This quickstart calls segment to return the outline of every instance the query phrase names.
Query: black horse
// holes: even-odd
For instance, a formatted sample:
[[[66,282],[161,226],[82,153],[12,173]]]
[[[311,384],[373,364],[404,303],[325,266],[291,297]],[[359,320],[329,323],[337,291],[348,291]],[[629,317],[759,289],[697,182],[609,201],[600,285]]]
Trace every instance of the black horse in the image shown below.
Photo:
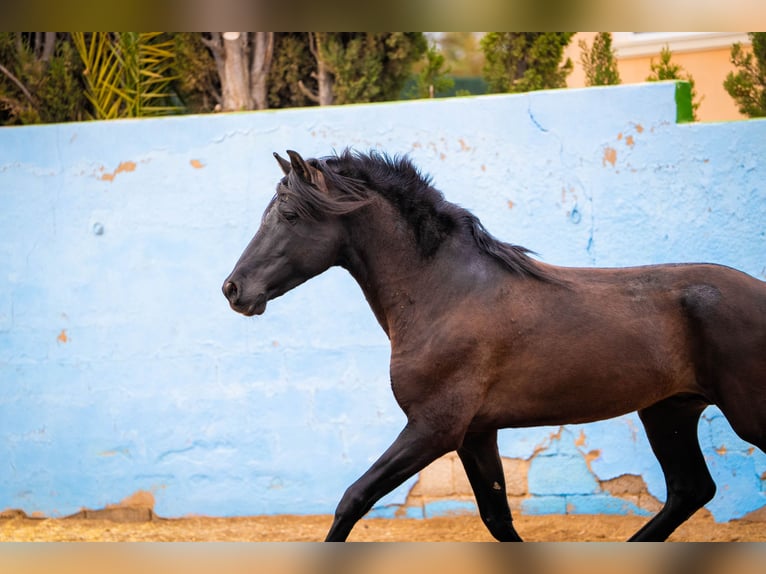
[[[275,154],[284,174],[256,232],[222,289],[233,310],[249,316],[263,313],[268,302],[336,264],[348,270],[359,284],[391,344],[390,376],[394,396],[408,418],[403,431],[369,470],[344,493],[326,540],[342,541],[377,500],[442,455],[456,449],[474,491],[482,519],[493,536],[502,541],[520,541],[512,523],[497,444],[498,428],[581,423],[614,417],[637,410],[666,478],[667,499],[661,511],[630,539],[661,542],[715,495],[715,488],[697,439],[697,422],[706,405],[717,404],[739,436],[766,451],[766,284],[738,271],[711,264],[661,265],[620,269],[580,269],[552,266],[533,260],[526,249],[494,239],[473,214],[447,201],[406,158],[392,158],[376,152],[361,154],[346,151],[339,155],[306,161],[296,152],[288,151],[289,161]]]

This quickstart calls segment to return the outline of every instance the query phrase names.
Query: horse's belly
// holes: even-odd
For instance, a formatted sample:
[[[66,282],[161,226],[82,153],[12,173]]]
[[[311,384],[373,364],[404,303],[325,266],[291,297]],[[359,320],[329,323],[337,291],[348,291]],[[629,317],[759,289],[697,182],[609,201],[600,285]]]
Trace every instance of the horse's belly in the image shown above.
[[[697,392],[691,366],[671,359],[659,362],[640,356],[632,359],[590,356],[577,361],[563,357],[562,361],[552,360],[544,364],[531,364],[521,371],[515,368],[506,369],[503,377],[492,384],[472,426],[481,426],[502,428],[581,423],[611,418],[644,408],[668,396],[683,392]]]

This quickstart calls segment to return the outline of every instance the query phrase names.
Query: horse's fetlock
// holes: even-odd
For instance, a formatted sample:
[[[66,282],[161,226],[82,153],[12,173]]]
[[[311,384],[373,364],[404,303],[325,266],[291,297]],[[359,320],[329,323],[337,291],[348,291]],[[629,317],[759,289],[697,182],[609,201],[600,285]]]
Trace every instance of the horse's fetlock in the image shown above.
[[[363,509],[366,499],[351,486],[344,494],[336,509],[335,517],[338,518],[365,513]]]

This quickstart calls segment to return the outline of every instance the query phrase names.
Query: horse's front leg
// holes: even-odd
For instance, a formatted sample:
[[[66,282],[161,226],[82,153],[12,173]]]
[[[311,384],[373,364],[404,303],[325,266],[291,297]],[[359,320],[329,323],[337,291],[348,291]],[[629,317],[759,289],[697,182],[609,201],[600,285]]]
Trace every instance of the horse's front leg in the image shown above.
[[[345,541],[355,523],[363,517],[381,497],[388,493],[442,455],[456,449],[462,441],[462,432],[457,432],[453,429],[435,428],[430,425],[409,422],[397,438],[378,460],[354,483],[347,489],[336,510],[334,521],[326,537],[326,541]]]

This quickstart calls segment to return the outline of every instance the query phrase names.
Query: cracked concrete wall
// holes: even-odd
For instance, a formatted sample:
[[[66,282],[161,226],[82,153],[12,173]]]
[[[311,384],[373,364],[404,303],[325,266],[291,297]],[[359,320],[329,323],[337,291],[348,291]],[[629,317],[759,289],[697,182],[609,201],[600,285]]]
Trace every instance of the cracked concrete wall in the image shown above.
[[[160,516],[332,512],[340,496],[397,435],[405,420],[391,396],[387,372],[388,345],[355,283],[341,270],[332,270],[271,303],[265,316],[248,320],[229,311],[219,286],[254,232],[281,173],[270,153],[293,148],[310,157],[349,147],[407,153],[451,200],[473,210],[495,236],[536,250],[542,260],[560,265],[605,266],[700,260],[729,264],[762,279],[766,274],[766,120],[716,124],[677,124],[674,84],[651,85],[312,109],[0,129],[0,509],[13,508],[55,516],[112,506],[138,492],[149,493]],[[511,503],[523,512],[655,512],[665,486],[636,415],[598,423],[500,432]],[[766,455],[737,439],[717,409],[708,409],[699,425],[702,444],[720,491],[707,508],[718,521],[736,518],[765,507]],[[378,503],[374,514],[422,516],[474,510],[473,501],[455,456],[441,460]]]

